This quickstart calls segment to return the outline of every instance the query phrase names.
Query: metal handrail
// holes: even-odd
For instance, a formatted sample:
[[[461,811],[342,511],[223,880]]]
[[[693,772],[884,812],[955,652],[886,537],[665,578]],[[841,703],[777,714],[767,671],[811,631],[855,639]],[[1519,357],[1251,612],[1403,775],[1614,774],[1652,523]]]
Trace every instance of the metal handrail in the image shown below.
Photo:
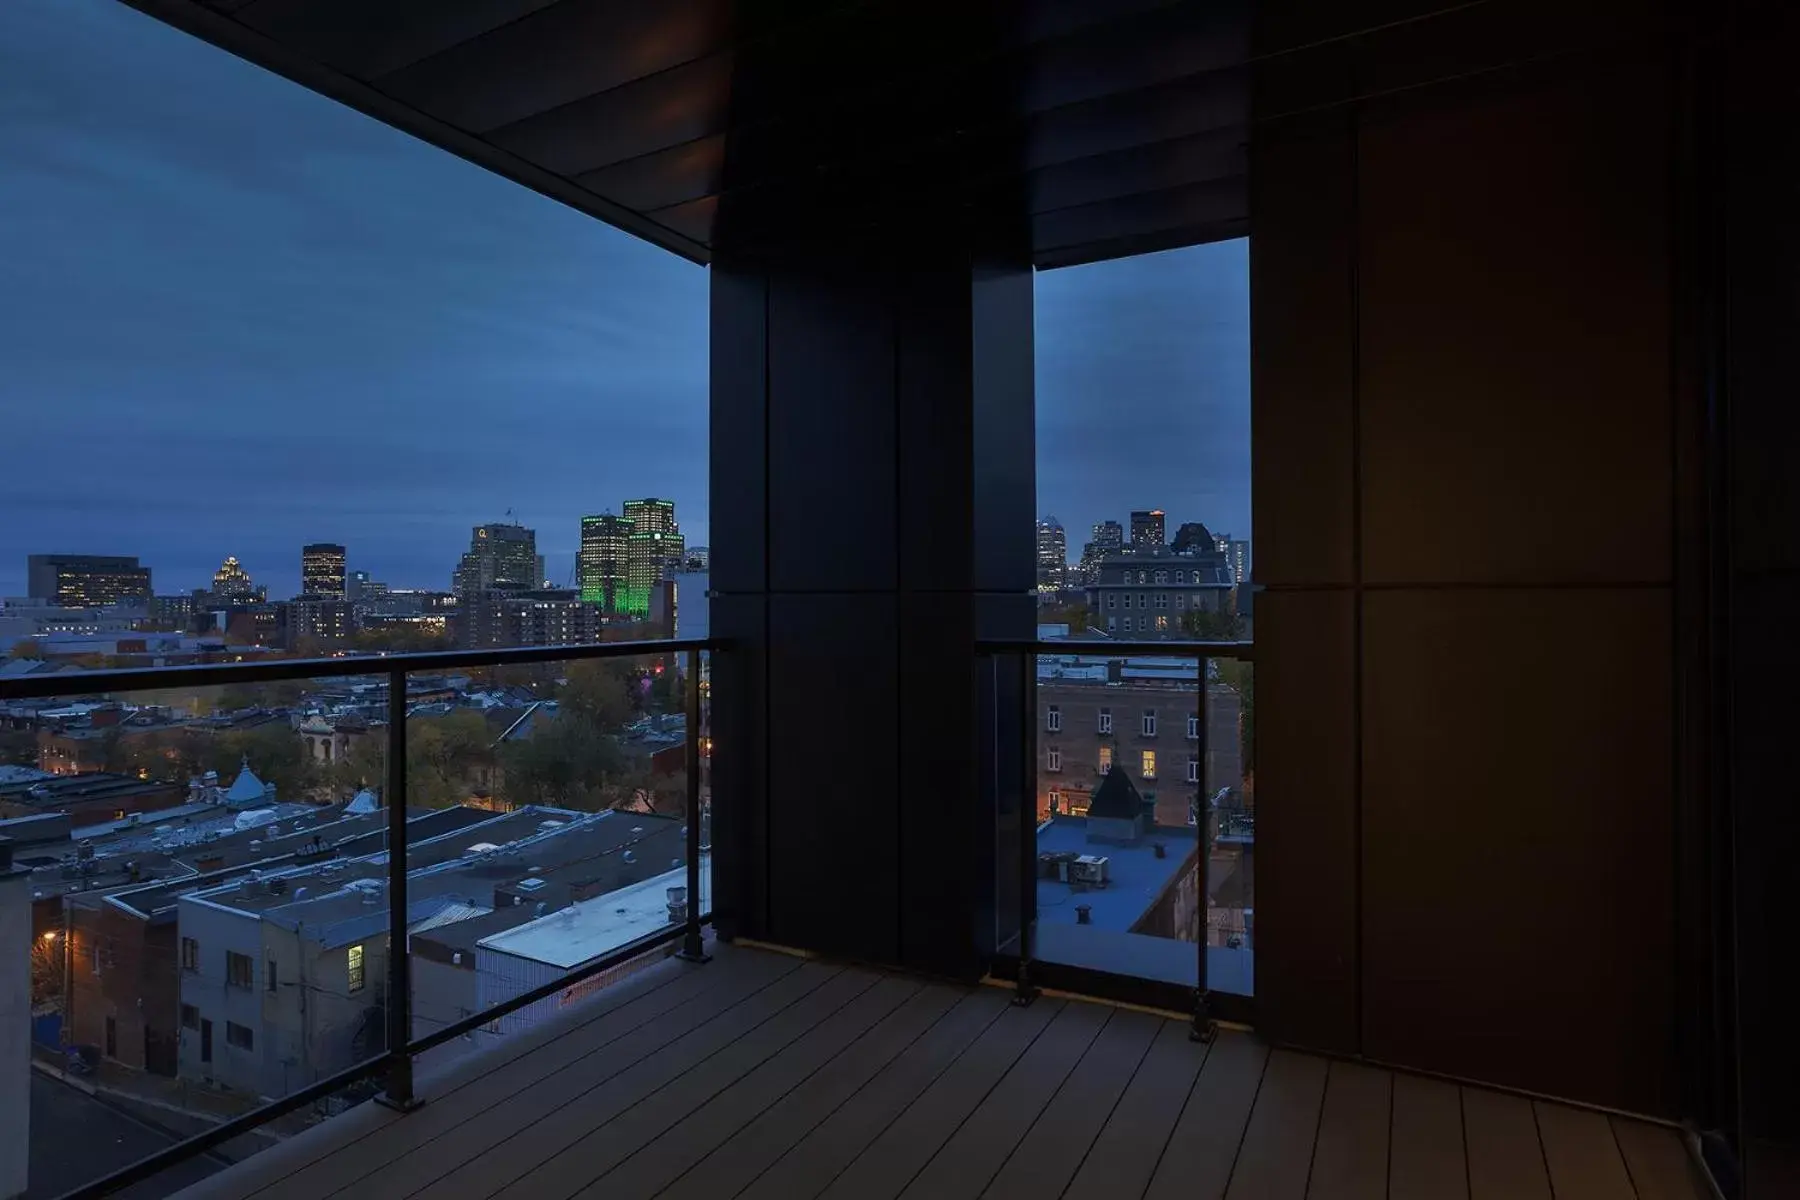
[[[0,679],[0,702],[116,692],[353,677],[379,674],[436,672],[496,666],[523,665],[724,649],[718,640],[692,638],[393,654],[351,655],[339,658],[269,659],[239,663],[210,663],[175,666],[56,672]]]
[[[1037,654],[1076,655],[1100,657],[1219,658],[1254,661],[1254,642],[1246,640],[1220,641],[1121,641],[1106,639],[1043,640],[1039,639],[977,639],[976,648],[978,654]]]
[[[433,652],[352,658],[308,659],[50,674],[0,681],[0,701],[191,686],[386,675],[388,684],[387,827],[388,856],[387,1052],[273,1101],[65,1194],[62,1200],[87,1200],[107,1196],[359,1081],[383,1075],[385,1091],[377,1101],[404,1112],[417,1106],[412,1069],[417,1055],[567,987],[680,938],[683,958],[704,963],[703,927],[712,914],[703,910],[700,881],[703,836],[700,803],[700,682],[702,652],[724,648],[714,639],[672,639],[472,651]],[[674,654],[687,658],[687,915],[684,923],[648,935],[539,987],[414,1040],[407,917],[408,870],[405,677],[414,672]]]

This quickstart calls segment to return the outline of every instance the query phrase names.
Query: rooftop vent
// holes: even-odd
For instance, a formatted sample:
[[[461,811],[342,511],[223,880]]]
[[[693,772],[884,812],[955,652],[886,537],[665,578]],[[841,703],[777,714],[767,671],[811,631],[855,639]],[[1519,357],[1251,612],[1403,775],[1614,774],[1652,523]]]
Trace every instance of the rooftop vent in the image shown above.
[[[622,858],[623,862],[627,864],[634,864],[637,860],[635,853],[628,849],[624,851]]]
[[[530,893],[540,890],[546,886],[546,881],[536,877],[527,877],[517,882],[515,886],[518,891]]]

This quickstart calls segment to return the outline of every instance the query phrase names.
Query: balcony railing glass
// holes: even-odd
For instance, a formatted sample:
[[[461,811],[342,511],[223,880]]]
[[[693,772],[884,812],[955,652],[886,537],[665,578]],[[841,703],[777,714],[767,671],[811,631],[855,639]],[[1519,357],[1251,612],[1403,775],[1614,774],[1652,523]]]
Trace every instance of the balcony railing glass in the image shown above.
[[[703,954],[701,919],[711,900],[705,643],[672,641],[31,676],[0,682],[6,720],[37,729],[37,763],[0,766],[0,834],[12,873],[0,872],[9,957],[30,1010],[35,1074],[5,1083],[31,1113],[32,1190],[99,1196],[143,1180],[160,1195],[370,1096],[408,1104],[415,1062],[430,1067],[532,1027],[669,952]],[[69,1153],[74,1143],[105,1145],[109,1153]]]

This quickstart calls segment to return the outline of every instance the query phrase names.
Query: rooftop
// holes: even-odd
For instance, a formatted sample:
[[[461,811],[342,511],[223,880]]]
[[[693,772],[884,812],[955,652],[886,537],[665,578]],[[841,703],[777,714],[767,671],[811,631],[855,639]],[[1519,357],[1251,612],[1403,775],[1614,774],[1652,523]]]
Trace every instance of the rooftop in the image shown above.
[[[1038,878],[1037,899],[1040,922],[1073,925],[1077,922],[1076,905],[1089,905],[1093,926],[1128,931],[1145,915],[1198,848],[1197,830],[1187,827],[1156,826],[1151,833],[1135,844],[1090,843],[1087,838],[1087,818],[1058,815],[1040,826],[1038,836],[1039,854],[1063,851],[1107,857],[1109,883],[1101,889]],[[1166,847],[1166,857],[1157,858],[1154,847],[1159,843]]]
[[[580,902],[512,929],[490,935],[478,943],[480,948],[536,961],[567,970],[597,958],[669,924],[669,888],[686,886],[686,868],[676,868],[629,886]],[[701,854],[702,874],[709,869],[710,854]]]

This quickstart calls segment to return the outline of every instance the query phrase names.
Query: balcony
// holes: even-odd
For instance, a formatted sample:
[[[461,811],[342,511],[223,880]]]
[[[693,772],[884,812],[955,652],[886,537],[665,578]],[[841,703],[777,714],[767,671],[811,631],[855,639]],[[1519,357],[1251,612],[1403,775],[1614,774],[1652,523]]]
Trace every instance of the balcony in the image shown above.
[[[196,1200],[364,1195],[470,1198],[493,1196],[646,1198],[951,1197],[1431,1197],[1677,1197],[1702,1200],[1674,1130],[1587,1110],[1268,1047],[1248,1033],[1225,1029],[1210,1045],[1192,1040],[1188,1021],[1058,997],[1019,1007],[1001,987],[962,986],[749,947],[715,946],[708,965],[666,961],[490,1051],[441,1066],[419,1060],[412,1113],[367,1103],[181,1193]]]

